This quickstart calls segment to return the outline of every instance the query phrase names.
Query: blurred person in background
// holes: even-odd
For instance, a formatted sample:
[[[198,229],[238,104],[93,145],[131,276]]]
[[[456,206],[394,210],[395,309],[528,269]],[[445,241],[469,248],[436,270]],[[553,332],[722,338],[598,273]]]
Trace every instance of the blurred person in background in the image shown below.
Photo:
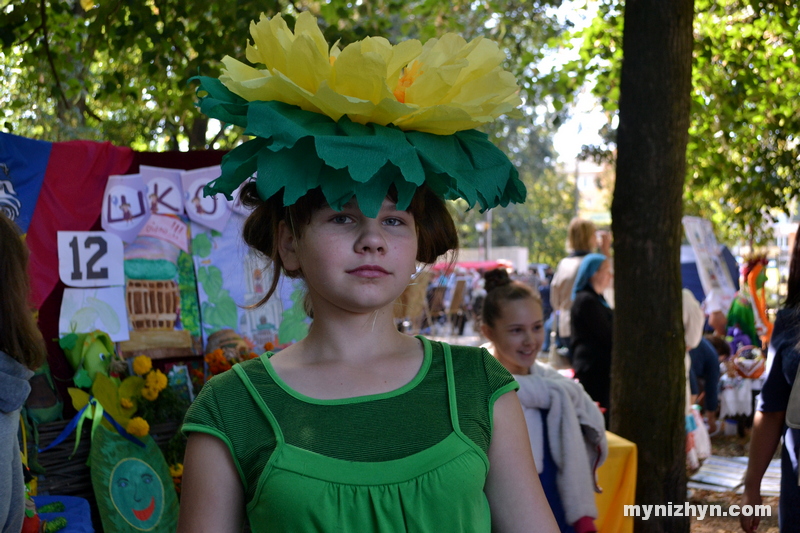
[[[605,289],[609,287],[613,280],[610,264],[605,255],[592,253],[585,256],[578,270],[573,290],[573,302],[570,313],[571,317],[571,343],[570,348],[575,375],[586,391],[605,411],[606,424],[610,418],[610,378],[613,326],[613,311],[603,296]]]
[[[28,305],[29,286],[26,268],[28,252],[16,225],[0,210],[0,294],[0,531],[17,533],[21,531],[25,513],[25,491],[18,433],[20,426],[20,411],[30,392],[29,379],[34,375],[33,371],[46,361],[46,353],[43,339]]]
[[[594,223],[585,219],[575,218],[569,223],[567,248],[570,254],[558,263],[556,270],[550,285],[550,302],[555,314],[553,327],[556,331],[557,347],[569,347],[572,332],[570,311],[572,306],[573,296],[573,288],[579,268],[584,257],[598,248],[603,255],[609,257],[611,242],[610,235],[606,232],[598,232]],[[601,240],[598,243],[598,233]]]
[[[767,375],[759,397],[751,434],[749,459],[741,505],[760,505],[762,501],[760,490],[761,481],[782,437],[783,443],[781,454],[781,486],[779,506],[779,524],[781,533],[800,532],[800,489],[798,477],[798,458],[800,454],[800,429],[787,426],[786,420],[800,420],[800,401],[790,404],[790,397],[800,400],[800,383],[796,383],[800,358],[800,248],[800,238],[795,238],[790,263],[786,300],[775,321],[768,352]],[[747,533],[755,532],[760,520],[759,516],[741,516],[740,521],[741,527]]]

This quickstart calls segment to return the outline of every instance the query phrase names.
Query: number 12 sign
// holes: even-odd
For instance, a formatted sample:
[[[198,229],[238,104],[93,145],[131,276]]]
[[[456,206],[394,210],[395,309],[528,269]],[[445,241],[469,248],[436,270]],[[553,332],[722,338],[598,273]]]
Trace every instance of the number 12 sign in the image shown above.
[[[100,287],[124,284],[123,249],[122,240],[116,235],[102,231],[76,232],[58,231],[58,240],[59,274],[61,281],[70,287]]]

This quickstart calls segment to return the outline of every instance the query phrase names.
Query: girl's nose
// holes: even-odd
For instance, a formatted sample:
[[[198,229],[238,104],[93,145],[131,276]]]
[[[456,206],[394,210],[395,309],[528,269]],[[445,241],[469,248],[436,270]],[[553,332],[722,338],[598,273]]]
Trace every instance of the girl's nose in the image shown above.
[[[386,243],[381,231],[380,222],[374,219],[366,219],[362,227],[358,237],[355,243],[355,251],[359,253],[375,252],[383,254],[386,250]]]

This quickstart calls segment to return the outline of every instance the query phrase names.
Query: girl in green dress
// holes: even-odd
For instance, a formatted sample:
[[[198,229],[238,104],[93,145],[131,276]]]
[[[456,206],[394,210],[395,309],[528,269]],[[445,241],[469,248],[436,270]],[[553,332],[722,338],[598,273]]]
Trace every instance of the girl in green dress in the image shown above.
[[[270,297],[281,274],[303,279],[307,287],[306,308],[313,320],[307,337],[279,352],[264,354],[208,381],[189,410],[182,430],[188,435],[178,531],[183,532],[239,532],[246,517],[253,532],[384,531],[449,532],[558,531],[534,468],[514,379],[486,350],[448,345],[398,332],[394,320],[394,303],[414,277],[418,263],[432,264],[438,257],[457,248],[457,232],[443,199],[462,196],[484,208],[525,198],[513,164],[474,128],[483,118],[511,110],[516,93],[502,88],[510,80],[497,65],[503,60],[494,43],[444,37],[426,49],[415,43],[393,46],[380,39],[366,39],[342,50],[328,49],[311,14],[302,13],[292,34],[279,16],[252,25],[254,44],[248,47],[248,59],[268,66],[258,72],[228,58],[221,81],[201,78],[201,110],[214,117],[243,126],[254,138],[233,151],[223,163],[222,176],[208,190],[229,195],[256,170],[259,177],[242,188],[241,199],[252,211],[242,232],[246,242],[270,259],[274,273]],[[451,92],[447,103],[423,106],[425,85],[438,79],[451,85],[436,88],[437,99]],[[449,61],[448,76],[424,78]],[[378,73],[385,88],[369,84],[369,74]]]

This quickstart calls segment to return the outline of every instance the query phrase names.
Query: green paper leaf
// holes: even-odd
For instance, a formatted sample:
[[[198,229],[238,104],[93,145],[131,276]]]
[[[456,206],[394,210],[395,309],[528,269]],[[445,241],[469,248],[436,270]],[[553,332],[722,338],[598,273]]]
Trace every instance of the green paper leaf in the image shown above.
[[[59,340],[59,346],[64,350],[72,350],[75,346],[78,340],[78,336],[74,332],[66,335]]]
[[[282,192],[284,205],[291,205],[313,188],[320,187],[332,208],[338,210],[355,195],[364,214],[376,216],[391,184],[401,191],[404,209],[418,186],[426,182],[437,195],[445,199],[464,198],[470,208],[479,202],[482,211],[498,205],[524,202],[525,187],[520,180],[517,170],[505,154],[490,141],[487,135],[476,130],[460,131],[452,135],[437,135],[415,131],[403,131],[393,126],[354,123],[344,116],[337,122],[322,114],[310,112],[282,102],[246,101],[230,92],[217,79],[198,77],[201,93],[204,89],[208,94],[201,97],[200,109],[210,117],[244,126],[246,133],[255,137],[232,150],[222,159],[222,176],[205,187],[204,194],[209,195],[221,192],[230,199],[233,191],[256,171],[259,196],[265,200]],[[393,176],[385,175],[391,169]]]
[[[68,392],[72,400],[72,404],[75,410],[79,411],[88,404],[90,396],[87,392],[77,388],[69,387]]]
[[[73,381],[76,386],[82,388],[88,388],[92,387],[92,380],[89,375],[87,371],[81,366],[75,373],[73,377]]]

